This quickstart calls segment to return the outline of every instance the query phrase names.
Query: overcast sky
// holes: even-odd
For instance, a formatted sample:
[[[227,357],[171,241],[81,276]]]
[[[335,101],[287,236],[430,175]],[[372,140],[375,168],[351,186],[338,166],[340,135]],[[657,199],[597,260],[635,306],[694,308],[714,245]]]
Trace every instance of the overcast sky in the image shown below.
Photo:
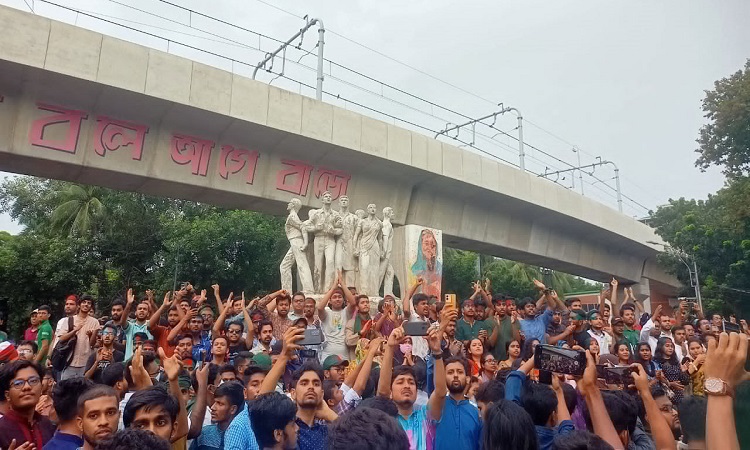
[[[625,200],[624,213],[640,218],[672,197],[704,198],[721,187],[724,179],[717,169],[702,173],[694,167],[697,131],[705,121],[700,108],[705,89],[711,89],[714,81],[739,70],[750,55],[750,2],[745,0],[705,1],[508,1],[458,2],[445,0],[367,1],[292,0],[272,3],[296,15],[322,18],[327,29],[325,55],[328,59],[474,119],[497,111],[497,102],[520,109],[525,119],[524,141],[553,157],[528,147],[527,168],[537,173],[569,167],[552,157],[577,165],[573,144],[581,148],[582,164],[594,162],[597,155],[620,166],[623,193],[633,201]],[[206,49],[253,65],[279,44],[155,0],[124,0],[131,8],[106,0],[54,0],[58,3],[171,39],[170,43],[35,0],[33,4],[36,13],[249,75],[250,67],[185,48],[180,43]],[[467,119],[365,79],[327,62],[324,90],[434,131],[445,127],[445,122],[460,123]],[[302,20],[256,0],[173,1],[183,6],[285,41],[304,24]],[[475,146],[517,165],[516,142],[502,134],[489,141],[498,131],[478,126]],[[583,192],[615,208],[614,192],[603,183],[614,186],[612,169],[600,168],[594,173],[602,182],[585,175]],[[289,50],[284,75],[314,86],[315,72],[294,63],[305,53]],[[395,123],[393,119],[327,95],[323,100]],[[497,120],[496,128],[517,136],[515,115],[509,114]],[[313,96],[311,89],[282,78],[272,84]],[[17,232],[20,228],[6,216],[0,216],[0,230]],[[302,47],[312,51],[318,35],[313,31],[305,36]],[[0,0],[1,4],[29,10],[23,0]],[[299,63],[315,67],[315,57],[308,54]],[[468,128],[458,137],[465,142],[473,141]],[[571,188],[571,174],[556,181]],[[276,75],[263,73],[258,78],[268,82]],[[275,60],[273,71],[281,71],[282,59]],[[225,37],[259,50],[224,41]],[[574,189],[580,193],[580,182],[576,177]],[[382,53],[377,54],[347,39]],[[415,128],[397,120],[398,125]]]

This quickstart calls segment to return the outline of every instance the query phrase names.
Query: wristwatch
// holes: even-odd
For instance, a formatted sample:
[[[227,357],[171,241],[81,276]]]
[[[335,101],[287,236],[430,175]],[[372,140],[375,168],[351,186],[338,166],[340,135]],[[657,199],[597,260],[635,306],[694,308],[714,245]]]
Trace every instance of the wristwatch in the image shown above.
[[[706,394],[711,395],[721,396],[726,395],[732,395],[731,389],[727,383],[723,380],[719,378],[710,377],[705,379],[704,384],[704,389]]]

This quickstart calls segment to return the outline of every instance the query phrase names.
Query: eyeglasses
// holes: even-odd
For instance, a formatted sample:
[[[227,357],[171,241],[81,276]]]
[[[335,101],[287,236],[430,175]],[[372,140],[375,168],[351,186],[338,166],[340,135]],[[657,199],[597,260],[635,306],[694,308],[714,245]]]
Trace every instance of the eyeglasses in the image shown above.
[[[25,380],[17,379],[19,380],[14,380],[10,383],[10,387],[14,389],[19,390],[23,389],[24,386],[27,382],[30,387],[36,386],[40,384],[41,380],[38,376],[33,376]]]
[[[234,329],[230,329],[225,333],[230,334],[241,334],[241,330]]]
[[[115,333],[111,331],[102,331],[101,334],[103,336],[110,335],[114,335]]]
[[[484,363],[496,363],[497,361],[493,358],[489,358],[485,360]]]

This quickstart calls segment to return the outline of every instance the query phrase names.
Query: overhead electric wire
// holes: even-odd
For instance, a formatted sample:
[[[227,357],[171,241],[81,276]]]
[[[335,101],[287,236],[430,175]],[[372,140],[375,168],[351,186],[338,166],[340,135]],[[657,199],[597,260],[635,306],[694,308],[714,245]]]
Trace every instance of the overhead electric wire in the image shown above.
[[[250,63],[156,34],[151,33],[103,18],[111,16],[99,13],[90,13],[53,2],[49,0],[40,0],[45,3],[91,17],[96,19],[188,48],[247,66],[254,67]],[[195,30],[222,39],[219,43],[232,43],[242,47],[262,52],[263,50],[235,40],[162,16],[120,2],[116,0],[108,0],[112,2]],[[392,119],[432,133],[438,132],[430,128],[377,109],[327,91],[323,91],[328,95],[334,98]],[[326,60],[331,64],[361,76],[372,81],[431,105],[465,118],[471,117],[407,92],[330,60]],[[327,75],[334,80],[430,117],[447,122],[445,119],[394,99],[367,89],[353,83],[329,74]],[[166,0],[158,0],[164,3],[230,26],[240,29],[277,42],[282,42],[274,38],[173,3]],[[472,143],[448,136],[447,137],[512,166],[518,167],[518,165],[478,147]],[[201,39],[214,40],[174,30],[165,29],[157,26],[120,18],[118,19]],[[573,167],[571,164],[533,145],[523,142],[534,150],[568,166]],[[314,90],[314,87],[281,73],[276,78],[282,77],[300,85]],[[499,145],[512,149],[510,146],[482,133],[477,134]],[[518,138],[493,126],[483,124],[517,141]],[[291,62],[311,71],[317,70],[291,59]],[[622,196],[647,211],[647,208],[627,196]],[[528,155],[532,159],[544,164],[551,166],[549,163]],[[588,174],[610,188],[614,189],[595,176]],[[307,50],[297,48],[306,54],[313,54]]]

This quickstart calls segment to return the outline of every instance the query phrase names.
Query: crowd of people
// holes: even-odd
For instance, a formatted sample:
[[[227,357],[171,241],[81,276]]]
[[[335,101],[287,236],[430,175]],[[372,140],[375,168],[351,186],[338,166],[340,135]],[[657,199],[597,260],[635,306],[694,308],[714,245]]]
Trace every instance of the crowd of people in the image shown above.
[[[455,306],[423,293],[425,282],[420,278],[397,299],[388,295],[373,306],[370,298],[343,284],[340,274],[327,292],[318,298],[282,290],[247,300],[244,294],[223,296],[218,285],[200,291],[188,283],[158,300],[151,290],[138,296],[131,290],[97,318],[91,295],[66,297],[63,315],[53,328],[50,306],[40,305],[31,313],[30,324],[20,339],[0,343],[0,450],[226,449],[348,449],[459,450],[498,449],[740,449],[733,409],[737,388],[750,377],[746,371],[749,332],[746,321],[714,314],[705,316],[697,304],[683,300],[670,315],[659,305],[649,315],[627,287],[620,303],[616,279],[601,294],[599,304],[587,311],[579,298],[564,298],[535,279],[538,298],[515,299],[492,291],[489,281],[473,283],[473,294]],[[573,375],[540,370],[538,354],[545,349],[567,349],[580,356],[573,364],[555,358],[555,370],[586,367]]]

